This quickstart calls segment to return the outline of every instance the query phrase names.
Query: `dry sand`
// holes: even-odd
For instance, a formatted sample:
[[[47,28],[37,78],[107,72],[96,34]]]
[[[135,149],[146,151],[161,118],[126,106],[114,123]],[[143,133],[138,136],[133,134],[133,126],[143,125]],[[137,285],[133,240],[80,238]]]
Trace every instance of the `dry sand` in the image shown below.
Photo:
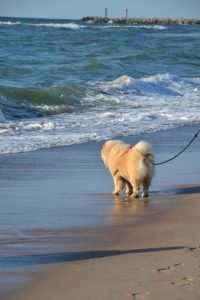
[[[22,290],[6,297],[7,300],[40,299],[70,300],[83,299],[91,300],[96,299],[107,300],[156,299],[160,300],[165,299],[200,299],[200,220],[199,216],[200,210],[199,159],[197,162],[199,147],[199,141],[194,148],[173,165],[166,167],[159,170],[157,176],[162,176],[169,184],[171,175],[171,193],[168,188],[168,193],[154,191],[148,202],[144,203],[140,200],[131,200],[124,197],[113,198],[113,211],[107,216],[113,219],[117,214],[117,220],[104,226],[79,229],[79,241],[81,245],[72,247],[71,251],[67,250],[58,251],[59,246],[48,255],[39,252],[34,258],[37,266],[40,264],[43,271],[35,273],[34,282]],[[69,240],[63,236],[61,240],[55,237],[52,243],[63,244]],[[135,215],[137,220],[130,221],[130,214],[133,219]],[[192,131],[190,127],[187,132],[189,137]],[[151,139],[156,141],[156,135]],[[180,145],[180,138],[176,142]],[[71,231],[77,233],[76,228]],[[169,149],[166,154],[170,155]],[[40,243],[44,242],[41,237]],[[26,253],[31,255],[30,250]],[[184,182],[182,186],[179,181]],[[49,264],[47,268],[42,267]],[[163,158],[161,153],[159,158]],[[99,196],[94,194],[94,198]],[[42,238],[42,233],[38,233]]]

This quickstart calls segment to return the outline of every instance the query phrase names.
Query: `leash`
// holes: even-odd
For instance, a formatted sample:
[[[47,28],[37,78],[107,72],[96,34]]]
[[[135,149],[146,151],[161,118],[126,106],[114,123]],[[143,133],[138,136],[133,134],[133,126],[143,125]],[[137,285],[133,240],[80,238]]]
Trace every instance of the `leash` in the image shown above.
[[[174,159],[183,153],[192,143],[197,137],[200,132],[200,129],[199,129],[189,143],[177,154],[171,158],[162,162],[156,163],[153,165],[161,165],[166,163]]]

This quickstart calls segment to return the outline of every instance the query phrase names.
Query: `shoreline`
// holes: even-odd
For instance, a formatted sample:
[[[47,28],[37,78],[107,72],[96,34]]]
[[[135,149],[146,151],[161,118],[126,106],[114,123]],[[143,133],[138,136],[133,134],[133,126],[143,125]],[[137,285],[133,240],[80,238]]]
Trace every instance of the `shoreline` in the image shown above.
[[[147,24],[156,25],[154,24],[161,25],[199,25],[200,23],[200,19],[191,18],[178,18],[174,19],[170,18],[125,18],[127,17],[115,18],[101,17],[95,16],[89,16],[81,18],[80,22],[85,23],[108,23],[131,24]]]
[[[95,282],[95,286],[102,299],[112,299],[110,291],[116,290],[115,285],[120,287],[115,293],[123,293],[123,299],[127,299],[125,292],[121,290],[121,284],[116,276],[112,266],[119,263],[121,259],[126,261],[126,265],[118,267],[123,270],[124,277],[131,276],[128,266],[134,262],[129,259],[133,256],[138,258],[142,267],[133,259],[138,273],[145,278],[145,274],[141,273],[145,266],[141,260],[144,255],[145,264],[149,265],[149,273],[153,267],[154,261],[148,262],[149,256],[156,258],[162,256],[167,261],[172,259],[170,253],[176,253],[184,256],[190,247],[199,247],[200,243],[197,237],[198,225],[196,216],[193,225],[192,215],[198,214],[199,177],[200,179],[198,154],[200,142],[198,138],[188,151],[174,161],[164,166],[157,168],[155,179],[150,190],[149,201],[145,203],[140,199],[129,200],[125,195],[114,197],[110,195],[113,187],[110,175],[101,162],[99,154],[103,142],[92,142],[83,144],[11,155],[2,155],[1,159],[2,165],[0,177],[3,184],[0,190],[1,199],[7,197],[5,204],[10,202],[13,197],[36,210],[34,218],[31,214],[27,216],[30,224],[26,222],[26,214],[22,214],[23,220],[14,220],[13,225],[5,226],[1,225],[1,240],[0,263],[4,268],[0,275],[3,280],[1,286],[7,284],[8,289],[1,292],[1,299],[43,299],[50,297],[50,292],[58,299],[98,299],[91,290],[90,280],[98,274],[100,283]],[[161,132],[123,138],[127,142],[134,144],[140,139],[147,139],[152,145],[156,153],[156,159],[160,161],[170,157],[179,150],[189,141],[196,132],[199,125],[173,129]],[[102,296],[101,291],[106,284],[103,280],[105,270],[105,281],[108,272],[114,285],[106,293]],[[89,275],[84,278],[78,270],[98,265],[98,269],[87,271]],[[181,225],[189,209],[191,218],[187,229],[187,224]],[[76,290],[75,283],[79,280],[80,292]],[[185,238],[181,238],[182,232],[187,233]],[[196,208],[193,212],[192,204],[194,201]],[[166,227],[169,232],[165,239],[165,232]],[[192,227],[193,237],[188,234]],[[69,281],[64,283],[66,275]],[[17,210],[18,218],[21,211]],[[63,289],[63,295],[58,294]],[[5,222],[2,215],[1,222]],[[134,281],[139,284],[135,276]],[[12,283],[13,290],[9,289]],[[145,284],[149,285],[147,278]]]

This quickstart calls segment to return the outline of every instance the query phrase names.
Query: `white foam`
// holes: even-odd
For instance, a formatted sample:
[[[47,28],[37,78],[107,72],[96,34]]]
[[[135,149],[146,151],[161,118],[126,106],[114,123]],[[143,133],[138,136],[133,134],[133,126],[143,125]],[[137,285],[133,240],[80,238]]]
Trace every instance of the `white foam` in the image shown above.
[[[141,26],[144,28],[151,29],[161,30],[165,30],[169,28],[165,25],[146,25],[148,26],[143,27],[145,26]]]
[[[87,27],[84,25],[79,25],[75,23],[71,22],[72,23],[58,23],[54,22],[48,23],[43,22],[39,23],[34,23],[22,22],[16,21],[18,22],[10,21],[0,21],[0,25],[6,25],[10,26],[19,25],[29,26],[40,27],[49,27],[56,28],[61,29],[59,28],[70,29],[79,29]]]
[[[17,22],[7,21],[0,21],[0,25],[7,25],[9,26],[18,25],[22,23],[18,21]]]
[[[192,81],[188,79],[183,79],[177,76],[166,73],[167,74],[159,74],[155,76],[143,77],[139,79],[135,79],[129,76],[124,75],[120,77],[113,81],[107,83],[103,83],[103,87],[104,87],[106,92],[112,92],[117,89],[120,90],[125,90],[132,93],[134,92],[142,94],[159,94],[169,96],[182,96],[182,89],[188,86],[194,85]]]
[[[168,29],[168,27],[164,25],[145,25],[129,24],[120,24],[109,22],[105,25],[96,26],[96,28],[110,28],[115,29],[119,28],[123,29],[124,27],[124,29],[129,28],[138,29],[142,28],[140,29],[151,29],[160,30],[164,30]]]
[[[40,27],[48,27],[57,28],[72,29],[78,29],[86,27],[87,26],[81,25],[80,25],[73,23],[27,23],[27,25],[35,26]]]
[[[81,99],[81,109],[71,113],[64,113],[47,117],[35,119],[30,119],[8,122],[2,117],[4,121],[0,127],[0,153],[11,153],[25,151],[30,151],[38,149],[84,142],[92,140],[97,140],[113,138],[120,135],[130,135],[163,130],[188,124],[200,123],[200,78],[181,78],[177,76],[169,74],[158,74],[154,76],[135,78],[125,75],[108,82],[94,82],[88,85],[88,91],[83,99]],[[51,109],[47,105],[46,110]]]

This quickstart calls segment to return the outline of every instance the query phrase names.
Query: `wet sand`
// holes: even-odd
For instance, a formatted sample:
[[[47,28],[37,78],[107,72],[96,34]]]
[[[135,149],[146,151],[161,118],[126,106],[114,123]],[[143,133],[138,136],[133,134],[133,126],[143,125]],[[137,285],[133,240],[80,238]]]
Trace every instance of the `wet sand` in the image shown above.
[[[142,225],[134,227],[127,227],[125,231],[120,231],[118,241],[111,247],[106,250],[103,246],[94,251],[82,251],[77,254],[77,261],[69,263],[64,263],[65,259],[63,254],[63,264],[48,269],[44,275],[30,288],[7,299],[109,299],[199,299],[200,293],[199,287],[200,281],[200,251],[199,222],[199,215],[200,203],[199,195],[189,194],[188,196],[176,196],[177,206],[169,212],[159,215],[154,219]]]
[[[200,237],[199,233],[200,189],[200,171],[199,148],[200,142],[198,138],[187,152],[169,164],[157,167],[156,176],[152,185],[148,201],[144,202],[140,199],[131,200],[124,195],[117,197],[110,196],[113,187],[111,178],[101,161],[99,155],[102,142],[86,144],[14,155],[5,155],[1,157],[1,183],[0,194],[2,205],[0,233],[1,298],[12,299],[199,299],[200,293],[198,288],[200,279]],[[126,138],[125,140],[134,143],[142,138],[151,142],[156,153],[157,162],[166,159],[177,153],[192,137],[199,126],[190,126],[164,132]]]

